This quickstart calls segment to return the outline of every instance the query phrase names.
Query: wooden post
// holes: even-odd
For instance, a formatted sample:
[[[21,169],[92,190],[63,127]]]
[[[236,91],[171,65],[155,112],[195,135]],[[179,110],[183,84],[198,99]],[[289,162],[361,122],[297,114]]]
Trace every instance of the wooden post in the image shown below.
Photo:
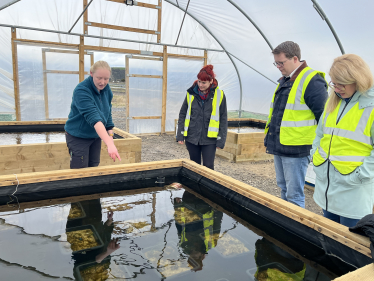
[[[156,193],[153,193],[152,196],[152,212],[150,216],[151,216],[151,230],[149,231],[154,232],[156,231],[156,221],[155,217],[156,209]]]
[[[93,51],[90,55],[91,63],[91,67],[94,63],[94,55]]]
[[[79,54],[79,82],[82,82],[84,79],[84,53],[85,55],[84,48],[84,37],[82,36],[80,36]]]
[[[17,121],[21,121],[21,113],[20,102],[19,87],[18,66],[17,44],[17,43],[13,41],[17,39],[16,28],[11,28],[11,36],[12,56],[13,71],[14,91],[15,107],[16,115],[16,119]]]
[[[126,56],[125,63],[125,82],[126,106],[126,132],[129,132],[129,93],[129,58],[130,57]]]
[[[204,50],[204,66],[208,65],[207,64],[208,55],[207,50]]]
[[[45,111],[45,119],[48,120],[49,120],[49,111],[48,96],[48,92],[47,75],[46,58],[46,50],[44,49],[42,49],[42,57],[43,71],[43,75],[44,93]]]
[[[158,31],[157,36],[157,43],[161,43],[161,31],[162,15],[162,0],[158,0],[158,6],[161,8],[158,8],[158,20],[157,33]]]
[[[164,46],[163,51],[163,75],[162,94],[162,109],[161,128],[161,132],[162,134],[165,133],[166,116],[166,112],[167,94],[167,62],[168,58],[167,51],[167,46]]]

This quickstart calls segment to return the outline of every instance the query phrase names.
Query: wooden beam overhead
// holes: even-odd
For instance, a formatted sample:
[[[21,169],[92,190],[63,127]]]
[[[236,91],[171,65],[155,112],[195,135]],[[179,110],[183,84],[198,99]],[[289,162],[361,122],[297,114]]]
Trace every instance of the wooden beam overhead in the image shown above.
[[[105,24],[92,22],[85,22],[85,25],[88,26],[102,28],[118,30],[132,32],[144,33],[149,34],[157,34],[158,31],[152,30],[135,28],[118,26],[114,25]]]
[[[84,37],[82,36],[80,36],[79,54],[79,82],[82,82],[84,79],[84,46]]]
[[[87,35],[88,33],[88,26],[84,23],[88,22],[88,9],[84,12],[83,17],[83,26],[84,34]],[[88,0],[83,0],[83,9],[85,9],[88,4]]]
[[[159,9],[159,6],[151,4],[139,2],[138,1],[136,5],[133,6],[145,7],[146,8]],[[124,4],[125,4],[125,0],[106,0],[108,1]]]
[[[136,56],[132,56],[131,59],[135,59],[146,60],[153,60],[160,61],[162,60],[161,57],[152,57]]]
[[[135,117],[131,117],[131,119],[161,119],[161,116],[137,116]]]
[[[79,44],[73,44],[56,42],[46,41],[35,40],[23,39],[17,39],[16,38],[15,43],[20,44],[37,45],[41,45],[54,46],[68,48],[72,48],[77,49],[79,48]]]
[[[144,78],[157,78],[162,79],[163,76],[161,75],[151,75],[135,74],[128,74],[129,77],[133,77]]]
[[[48,94],[47,76],[46,57],[46,52],[42,51],[42,58],[43,72],[43,76],[44,94],[45,112],[45,119],[48,120],[49,118],[49,111]]]
[[[126,56],[125,59],[125,83],[126,91],[125,89],[126,101],[126,132],[130,133],[129,132],[129,93],[130,95],[129,90],[129,56]]]
[[[16,119],[17,121],[21,121],[21,113],[20,102],[19,87],[18,66],[18,59],[17,44],[15,41],[17,38],[16,30],[15,28],[11,28],[11,36],[12,56],[13,74],[14,94],[15,101]]]
[[[202,60],[206,59],[205,58],[204,56],[198,56],[184,55],[178,54],[168,53],[168,57],[186,59]]]
[[[59,70],[44,70],[44,73],[48,73],[61,74],[79,74],[79,71],[75,71]],[[90,73],[88,72],[84,72],[85,75]]]
[[[158,0],[159,4],[158,4],[160,8],[158,10],[158,18],[157,33],[158,31],[157,36],[157,43],[161,43],[161,31],[162,15],[162,0]]]
[[[131,54],[144,55],[144,53],[147,53],[147,55],[154,56],[162,57],[164,53],[160,52],[150,52],[138,50],[129,49],[115,48],[107,47],[95,46],[85,45],[84,48],[86,50],[96,51],[105,52],[111,52],[120,53]]]
[[[204,66],[208,65],[207,64],[207,60],[208,58],[207,54],[207,50],[204,50]]]

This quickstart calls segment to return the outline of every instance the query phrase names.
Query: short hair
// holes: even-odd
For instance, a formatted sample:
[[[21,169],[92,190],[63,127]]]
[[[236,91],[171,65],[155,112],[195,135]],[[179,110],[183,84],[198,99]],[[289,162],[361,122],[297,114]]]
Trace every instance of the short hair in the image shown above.
[[[107,62],[105,61],[98,61],[96,62],[91,66],[90,71],[90,72],[95,73],[95,71],[99,68],[103,68],[109,70],[111,74],[111,68]]]
[[[282,53],[286,54],[285,55],[288,59],[292,59],[295,55],[299,60],[300,62],[301,58],[301,51],[299,46],[297,43],[290,41],[285,41],[277,46],[272,52],[272,53],[277,55]]]
[[[363,94],[365,94],[373,85],[374,81],[372,73],[368,64],[359,56],[355,54],[345,54],[334,59],[334,61],[330,69],[329,74],[331,78],[335,83],[343,85],[356,84],[356,90]],[[331,112],[335,109],[341,99],[332,92],[328,101],[326,108],[326,112]]]

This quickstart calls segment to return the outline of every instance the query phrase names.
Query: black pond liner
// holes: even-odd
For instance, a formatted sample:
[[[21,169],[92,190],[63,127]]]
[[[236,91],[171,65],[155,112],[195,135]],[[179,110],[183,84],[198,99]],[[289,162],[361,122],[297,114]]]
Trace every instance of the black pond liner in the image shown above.
[[[261,121],[245,120],[228,120],[228,127],[252,127],[264,129],[266,125],[266,121],[260,122]]]
[[[310,260],[328,268],[334,268],[334,274],[342,275],[355,269],[373,263],[372,259],[348,247],[313,229],[245,197],[226,187],[184,167],[171,168],[98,176],[57,181],[25,184],[19,186],[16,195],[20,202],[33,201],[106,192],[141,189],[155,186],[156,177],[165,176],[165,186],[174,182],[179,182],[205,197],[266,233]],[[10,199],[9,195],[15,191],[15,185],[0,187],[0,205],[6,204]],[[353,265],[347,269],[347,263]],[[331,255],[338,257],[331,260]],[[340,259],[346,262],[342,263]]]

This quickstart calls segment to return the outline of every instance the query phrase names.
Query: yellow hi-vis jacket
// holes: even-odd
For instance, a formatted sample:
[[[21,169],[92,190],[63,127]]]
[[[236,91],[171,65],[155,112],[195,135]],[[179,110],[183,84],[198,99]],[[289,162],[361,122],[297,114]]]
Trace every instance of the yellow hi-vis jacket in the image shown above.
[[[224,93],[217,87],[216,87],[213,99],[212,106],[212,112],[209,124],[207,137],[212,138],[218,138],[220,119],[220,110],[219,110],[223,97]],[[186,117],[185,119],[184,132],[183,131],[184,136],[187,136],[189,124],[190,124],[191,114],[191,106],[194,99],[194,96],[190,94],[187,91],[187,99],[188,107]]]
[[[370,155],[370,154],[373,149],[373,145],[371,137],[371,130],[374,120],[374,108],[373,106],[360,109],[358,102],[345,114],[337,124],[338,114],[342,101],[340,101],[338,105],[332,113],[323,112],[323,136],[318,147],[313,156],[313,163],[315,166],[319,166],[329,159],[331,163],[341,174],[345,175],[354,171],[358,166],[362,165],[365,157]]]
[[[215,247],[217,243],[218,237],[214,237],[213,233],[214,221],[214,210],[211,210],[213,211],[203,214],[204,236],[204,241],[206,249],[206,252],[211,249]]]
[[[313,70],[309,67],[305,67],[298,75],[290,91],[287,102],[282,119],[280,130],[280,143],[283,145],[311,145],[316,135],[315,131],[317,127],[317,122],[314,114],[306,104],[304,98],[305,91],[311,79],[317,74],[325,78],[325,73]],[[268,128],[271,121],[273,110],[275,95],[279,87],[279,83],[274,93],[270,107],[269,115],[265,130],[265,135],[268,131]]]

